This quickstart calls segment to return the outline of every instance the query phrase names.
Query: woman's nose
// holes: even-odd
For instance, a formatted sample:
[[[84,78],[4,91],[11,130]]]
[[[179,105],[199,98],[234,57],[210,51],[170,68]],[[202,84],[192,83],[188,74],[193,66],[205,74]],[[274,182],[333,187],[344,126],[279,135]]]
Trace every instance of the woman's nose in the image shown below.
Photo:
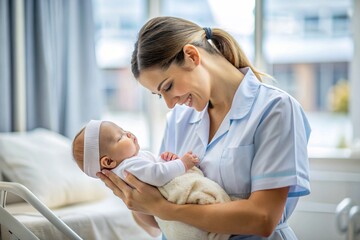
[[[163,96],[164,101],[165,100],[167,107],[171,109],[175,107],[175,106],[178,102],[179,101],[179,97],[169,97]]]

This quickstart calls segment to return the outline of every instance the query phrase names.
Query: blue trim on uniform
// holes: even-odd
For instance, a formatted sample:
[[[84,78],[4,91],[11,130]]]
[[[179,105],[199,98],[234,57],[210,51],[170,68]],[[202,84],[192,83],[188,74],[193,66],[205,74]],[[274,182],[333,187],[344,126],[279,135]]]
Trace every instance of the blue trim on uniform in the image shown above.
[[[254,180],[258,180],[268,178],[282,177],[287,176],[291,176],[296,175],[296,172],[292,170],[288,170],[284,171],[275,173],[271,173],[267,174],[259,175],[252,177],[253,182]]]
[[[299,197],[307,195],[311,194],[310,193],[310,191],[306,189],[306,190],[298,192],[290,192],[288,195],[288,197]]]

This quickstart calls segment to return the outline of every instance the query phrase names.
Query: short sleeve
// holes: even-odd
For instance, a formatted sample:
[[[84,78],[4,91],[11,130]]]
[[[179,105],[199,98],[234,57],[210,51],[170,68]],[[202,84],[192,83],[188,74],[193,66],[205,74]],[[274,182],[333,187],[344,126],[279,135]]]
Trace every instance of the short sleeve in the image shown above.
[[[301,107],[296,100],[285,94],[270,102],[266,108],[254,136],[254,143],[255,153],[251,169],[251,180],[252,192],[259,190],[278,188],[290,186],[289,197],[297,197],[306,195],[310,193],[309,174],[309,167],[307,149],[307,145],[310,134],[310,127],[305,115]]]

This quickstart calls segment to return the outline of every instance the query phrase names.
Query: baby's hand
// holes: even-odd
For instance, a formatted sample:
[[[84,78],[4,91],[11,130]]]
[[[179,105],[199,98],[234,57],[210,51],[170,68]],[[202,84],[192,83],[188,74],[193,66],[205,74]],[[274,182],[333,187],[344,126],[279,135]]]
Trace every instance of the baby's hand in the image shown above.
[[[174,160],[179,158],[177,155],[170,152],[164,152],[161,154],[161,158],[166,161],[169,161]]]
[[[186,153],[181,159],[186,169],[187,170],[191,169],[193,167],[197,164],[199,163],[199,159],[194,153],[193,155],[191,151],[190,151]]]

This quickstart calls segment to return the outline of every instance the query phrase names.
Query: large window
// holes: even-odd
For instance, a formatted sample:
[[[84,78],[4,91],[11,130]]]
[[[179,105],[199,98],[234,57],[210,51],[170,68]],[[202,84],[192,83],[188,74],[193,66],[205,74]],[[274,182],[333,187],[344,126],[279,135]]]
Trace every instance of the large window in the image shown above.
[[[167,109],[164,103],[155,96],[152,96],[134,80],[130,70],[130,59],[137,33],[140,28],[154,11],[162,15],[169,15],[189,19],[204,27],[221,27],[233,34],[249,57],[253,59],[253,46],[254,20],[253,12],[255,0],[227,0],[223,1],[211,0],[186,0],[182,1],[170,0],[155,1],[149,0],[93,0],[95,19],[97,28],[96,41],[96,50],[98,63],[102,70],[107,104],[107,110],[104,114],[104,118],[114,121],[138,135],[141,148],[148,148],[156,152],[159,147]]]
[[[352,43],[349,17],[351,6],[351,0],[338,1],[334,0],[324,1],[316,1],[306,0],[302,1],[266,0],[264,13],[265,33],[264,43],[265,47],[265,57],[269,71],[277,81],[275,85],[287,91],[300,102],[306,111],[312,126],[312,135],[310,139],[310,147],[344,148],[350,145],[352,131],[348,111],[349,89],[349,68],[352,57]]]
[[[352,138],[352,129],[349,117],[349,70],[353,49],[352,37],[350,32],[351,0],[329,0],[315,1],[309,0],[297,1],[275,0],[263,0],[264,6],[262,19],[264,24],[263,45],[263,55],[265,62],[266,71],[276,79],[273,84],[289,93],[301,103],[307,113],[313,129],[309,147],[343,148],[348,147]],[[96,45],[98,62],[103,71],[103,75],[107,100],[107,108],[106,117],[120,116],[114,119],[130,119],[129,127],[133,126],[132,118],[136,118],[142,125],[140,134],[145,135],[148,140],[142,145],[156,151],[159,144],[151,145],[154,140],[153,135],[160,139],[161,133],[156,126],[164,123],[158,119],[165,119],[164,115],[167,110],[165,105],[157,105],[160,101],[155,96],[151,96],[134,80],[130,71],[130,58],[137,32],[150,16],[159,15],[167,15],[185,18],[193,21],[204,27],[221,27],[233,34],[238,41],[249,58],[254,62],[254,16],[255,0],[228,0],[224,1],[212,0],[182,0],[94,0],[97,26]],[[164,110],[158,111],[156,106],[160,106]],[[135,127],[135,132],[140,128]]]

